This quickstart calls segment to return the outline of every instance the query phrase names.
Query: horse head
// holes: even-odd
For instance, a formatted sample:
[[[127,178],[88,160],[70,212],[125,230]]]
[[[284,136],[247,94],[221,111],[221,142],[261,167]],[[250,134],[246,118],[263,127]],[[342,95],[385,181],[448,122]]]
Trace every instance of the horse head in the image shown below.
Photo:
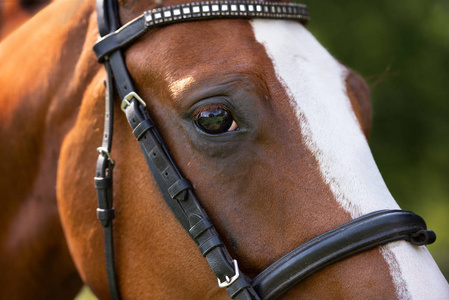
[[[153,28],[121,50],[128,72],[141,103],[134,101],[128,106],[145,105],[153,121],[141,121],[147,132],[155,125],[164,144],[182,175],[189,180],[198,200],[239,269],[250,280],[286,254],[314,238],[365,215],[381,210],[399,210],[398,206],[385,185],[368,146],[372,112],[369,92],[363,79],[332,57],[300,22],[290,20],[230,19],[224,18],[186,22]],[[114,138],[111,151],[103,151],[101,155],[111,154],[108,172],[114,171],[113,192],[115,213],[113,246],[116,280],[123,299],[229,299],[226,291],[217,287],[217,280],[196,244],[180,225],[164,199],[147,166],[148,157],[144,156],[121,108],[121,97],[115,92],[109,95],[114,101]],[[67,72],[78,81],[70,99],[78,103],[76,109],[65,113],[73,116],[71,125],[64,131],[57,169],[57,198],[61,220],[69,249],[82,279],[101,300],[110,297],[104,257],[103,230],[95,215],[96,193],[91,180],[97,156],[95,150],[103,138],[104,96],[108,88],[103,84],[107,75],[90,50],[98,35],[95,7],[90,1],[72,8],[83,29],[74,43],[67,42],[64,49],[75,47],[78,59]],[[425,247],[413,245],[406,241],[397,241],[354,255],[329,266],[310,276],[282,296],[289,298],[401,298],[447,297],[449,290],[447,283]],[[174,0],[154,3],[122,0],[118,4],[119,22],[124,25],[146,11],[186,3]],[[116,73],[109,80],[121,76]]]

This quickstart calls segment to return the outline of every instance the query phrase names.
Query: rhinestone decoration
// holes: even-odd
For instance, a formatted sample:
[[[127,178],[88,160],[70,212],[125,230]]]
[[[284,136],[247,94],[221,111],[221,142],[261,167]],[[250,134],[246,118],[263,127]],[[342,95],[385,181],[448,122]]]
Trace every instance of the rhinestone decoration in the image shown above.
[[[309,19],[307,9],[305,5],[292,3],[279,3],[269,2],[247,1],[206,1],[200,2],[187,3],[170,7],[160,8],[150,11],[144,13],[145,26],[150,27],[154,25],[161,25],[182,19],[186,21],[190,19],[195,20],[203,18],[208,18],[216,17],[233,18],[243,17],[246,18],[263,18],[286,19],[299,20],[305,24]]]
[[[252,1],[237,0],[239,1],[213,1],[195,2],[159,8],[144,12],[141,16],[131,21],[112,33],[100,39],[97,44],[103,44],[103,49],[97,58],[101,59],[117,49],[124,47],[155,26],[162,26],[178,22],[182,22],[213,19],[249,19],[253,18],[272,19],[294,20],[306,24],[309,20],[308,10],[306,5],[294,3],[287,3]]]

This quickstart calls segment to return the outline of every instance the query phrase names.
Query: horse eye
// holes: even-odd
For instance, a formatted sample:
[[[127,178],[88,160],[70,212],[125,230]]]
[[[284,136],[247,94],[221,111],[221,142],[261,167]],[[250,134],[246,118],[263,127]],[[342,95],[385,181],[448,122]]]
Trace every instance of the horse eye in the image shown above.
[[[194,118],[194,122],[199,129],[204,132],[210,134],[219,134],[230,131],[235,131],[239,129],[237,124],[234,120],[230,112],[226,109],[222,107],[203,107],[200,111],[195,114]]]

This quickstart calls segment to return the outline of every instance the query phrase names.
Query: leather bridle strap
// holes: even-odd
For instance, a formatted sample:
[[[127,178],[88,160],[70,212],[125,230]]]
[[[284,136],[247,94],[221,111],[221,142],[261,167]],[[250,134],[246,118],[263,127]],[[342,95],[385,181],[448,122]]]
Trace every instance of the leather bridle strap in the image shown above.
[[[104,237],[105,253],[106,269],[110,293],[112,300],[120,300],[120,294],[117,282],[116,276],[114,256],[113,229],[113,223],[112,221],[115,217],[115,211],[113,207],[113,170],[115,163],[110,154],[112,145],[113,129],[114,95],[114,84],[112,71],[108,61],[104,62],[106,70],[107,78],[105,82],[106,87],[105,96],[105,114],[103,140],[101,147],[97,148],[99,155],[96,166],[96,175],[94,179],[95,187],[97,190],[97,197],[98,203],[97,216],[104,230]],[[118,20],[117,2],[113,1],[97,1],[97,9],[99,33],[103,35],[113,32],[120,27]]]
[[[155,27],[178,23],[212,19],[253,19],[251,18],[294,20],[306,24],[309,19],[308,11],[306,6],[302,4],[292,3],[279,3],[248,1],[203,1],[158,8],[146,12],[140,16],[124,25],[118,30],[102,36],[94,46],[94,50],[100,63],[109,54],[128,45],[150,30]]]
[[[112,192],[113,168],[115,163],[110,154],[112,139],[113,111],[113,94],[114,92],[112,82],[111,73],[107,71],[108,77],[106,84],[106,103],[103,142],[102,146],[97,149],[99,156],[97,160],[96,171],[96,175],[94,179],[98,202],[97,217],[100,221],[104,229],[105,257],[106,261],[107,273],[110,290],[111,295],[119,295],[116,279],[113,245],[113,223],[112,221],[115,217],[115,212],[112,204]],[[112,297],[115,300],[120,298]],[[107,69],[110,65],[105,65]]]
[[[139,101],[132,100],[125,109],[127,118],[133,130],[134,135],[139,142],[152,174],[166,202],[182,226],[196,243],[220,282],[225,283],[231,298],[240,299],[259,299],[250,284],[249,279],[242,274],[235,278],[237,270],[234,261],[218,235],[211,221],[197,200],[190,184],[182,175],[172,160],[165,146],[149,116],[147,111]]]
[[[259,299],[274,299],[302,280],[324,267],[351,255],[395,240],[404,239],[417,244],[426,244],[434,241],[434,232],[427,231],[424,221],[419,217],[409,212],[399,211],[381,211],[362,217],[315,238],[286,255],[251,281],[239,271],[237,261],[232,258],[219,236],[211,221],[195,196],[192,186],[188,180],[184,178],[176,166],[155,127],[146,108],[146,103],[139,96],[134,88],[123,58],[120,49],[132,42],[153,27],[178,22],[216,18],[264,18],[296,20],[304,23],[308,20],[307,10],[304,5],[287,3],[272,3],[237,1],[222,1],[200,2],[156,9],[146,13],[120,28],[115,0],[97,0],[97,9],[99,32],[103,36],[94,47],[99,60],[105,64],[107,75],[105,126],[103,142],[97,164],[97,171],[95,179],[99,205],[97,215],[104,227],[106,264],[108,280],[112,300],[120,299],[114,262],[112,231],[112,220],[114,216],[114,209],[112,205],[112,171],[114,163],[110,154],[112,139],[113,82],[122,100],[121,108],[124,112],[136,138],[139,142],[147,163],[164,199],[182,226],[198,246],[218,280],[220,287],[226,287],[229,295],[232,299],[244,300]],[[417,243],[418,237],[423,237],[421,242]]]
[[[295,285],[325,267],[361,252],[395,241],[402,240],[408,241],[415,245],[424,245],[433,243],[436,238],[434,231],[426,230],[426,224],[421,217],[409,211],[397,210],[382,210],[365,215],[327,232],[303,244],[272,264],[253,279],[251,284],[262,299],[276,299]]]

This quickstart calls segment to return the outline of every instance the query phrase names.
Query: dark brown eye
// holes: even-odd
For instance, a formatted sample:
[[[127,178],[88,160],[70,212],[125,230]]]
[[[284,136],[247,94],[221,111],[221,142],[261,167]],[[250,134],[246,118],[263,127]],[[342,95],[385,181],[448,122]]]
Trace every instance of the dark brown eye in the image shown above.
[[[223,133],[229,131],[234,131],[239,129],[231,114],[228,110],[222,107],[206,107],[200,110],[194,117],[194,122],[198,128],[206,133],[211,134],[218,134]]]

